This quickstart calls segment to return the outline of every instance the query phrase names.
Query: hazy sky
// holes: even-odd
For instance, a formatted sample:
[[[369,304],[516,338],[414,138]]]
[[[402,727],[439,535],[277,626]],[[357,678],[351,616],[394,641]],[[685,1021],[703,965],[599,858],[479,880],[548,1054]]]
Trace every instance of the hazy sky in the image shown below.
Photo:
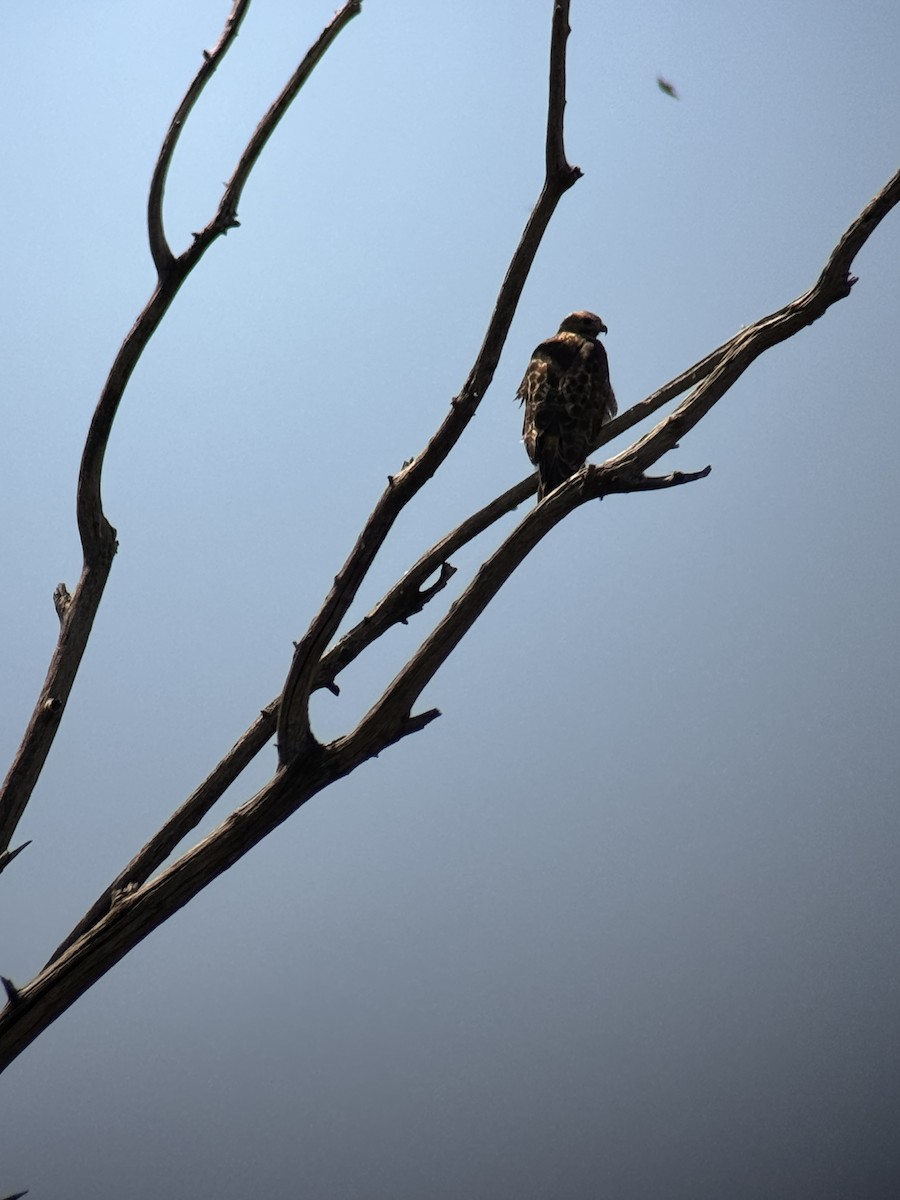
[[[155,1197],[588,1200],[883,1200],[900,1195],[900,825],[898,439],[900,213],[891,214],[856,260],[857,288],[811,329],[762,358],[666,463],[714,470],[707,480],[670,492],[615,498],[580,509],[531,555],[422,698],[445,715],[313,802],[124,961],[21,1056],[0,1082],[0,1194],[28,1187],[33,1200],[149,1200]],[[244,195],[240,228],[215,245],[184,289],[133,377],[109,446],[103,496],[121,546],[63,727],[19,835],[33,844],[0,879],[0,973],[26,983],[98,893],[280,689],[292,650],[390,472],[422,447],[465,378],[541,180],[550,0],[367,0],[276,134]],[[613,382],[623,409],[813,282],[842,231],[898,167],[900,8],[884,2],[619,4],[572,0],[567,148],[586,175],[563,200],[533,270],[493,385],[451,462],[398,525],[352,615],[355,620],[429,543],[527,471],[515,392],[532,347],[576,307],[604,316]],[[7,5],[0,56],[3,85],[3,561],[0,749],[4,766],[20,738],[56,640],[53,586],[78,579],[74,489],[87,422],[115,351],[153,286],[144,226],[147,181],[170,114],[226,17],[230,0]],[[187,129],[171,176],[166,224],[178,250],[211,216],[241,146],[333,5],[259,0]],[[517,516],[457,557],[454,586],[314,703],[319,736],[347,731]],[[274,768],[272,748],[233,792],[240,803]],[[658,72],[675,82],[680,102],[657,90]]]

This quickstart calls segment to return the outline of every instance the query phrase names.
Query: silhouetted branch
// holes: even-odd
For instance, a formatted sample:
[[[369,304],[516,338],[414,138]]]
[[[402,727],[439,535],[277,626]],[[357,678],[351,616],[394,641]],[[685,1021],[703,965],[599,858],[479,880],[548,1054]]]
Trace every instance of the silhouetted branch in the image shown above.
[[[374,732],[403,724],[421,693],[503,585],[549,531],[581,504],[607,495],[672,487],[706,477],[711,468],[691,473],[677,472],[662,478],[649,478],[624,471],[588,464],[527,514],[516,528],[476,573],[472,581],[353,732],[344,740],[350,746],[358,739],[363,746],[372,743]]]
[[[378,745],[327,752],[312,739],[308,724],[308,696],[321,674],[320,659],[397,515],[443,462],[465,428],[491,380],[530,267],[560,196],[574,183],[578,175],[557,152],[503,282],[483,344],[464,387],[452,403],[444,422],[420,455],[400,471],[382,495],[324,605],[298,647],[282,700],[279,736],[282,770],[256,797],[230,816],[215,832],[151,882],[135,887],[133,878],[120,891],[114,884],[97,904],[108,911],[73,943],[67,938],[64,948],[25,990],[27,1012],[8,1009],[0,1018],[0,1036],[5,1054],[13,1056],[134,945],[266,835],[310,796],[398,739],[419,730],[436,717],[436,710],[403,719],[382,730]],[[99,471],[112,414],[138,355],[124,354],[130,339],[139,339],[141,350],[167,307],[172,280],[191,268],[208,243],[235,221],[236,207],[246,176],[297,87],[326,48],[341,14],[355,15],[360,5],[348,3],[315,46],[253,137],[228,187],[216,217],[169,269],[115,364],[117,387],[106,384],[84,456],[93,470],[83,469],[79,497],[79,522],[84,527],[83,512],[104,530],[99,498]],[[561,0],[554,7],[547,134],[562,143],[565,42],[568,32],[568,0]],[[178,834],[179,823],[168,822],[162,843]],[[207,801],[188,802],[191,821]],[[250,738],[233,749],[238,757],[253,744]],[[146,858],[138,873],[160,852],[160,845]],[[15,1031],[4,1030],[4,1021],[15,1018]],[[77,607],[77,591],[66,615]],[[135,873],[126,869],[120,880]],[[558,122],[558,134],[548,128]]]
[[[161,864],[165,862],[181,842],[200,822],[274,735],[277,716],[278,699],[270,703],[203,782],[167,820],[160,829],[108,886],[48,960],[49,965],[109,911],[113,896],[127,888],[143,884]]]
[[[28,846],[32,843],[30,838],[13,850],[6,850],[0,853],[0,873]]]
[[[407,623],[410,617],[422,611],[426,604],[444,589],[457,570],[445,558],[435,565],[440,569],[438,579],[426,588],[423,583],[434,574],[434,568],[423,574],[415,568],[404,574],[385,597],[323,657],[315,684],[316,688],[324,687],[336,694],[340,692],[335,681],[337,675],[364,650],[394,625]]]
[[[0,975],[0,983],[3,987],[7,997],[7,1005],[12,1008],[20,1002],[20,994],[18,989],[14,983],[7,977]]]
[[[857,280],[849,273],[854,257],[880,222],[900,200],[900,174],[899,170],[865,208],[843,235],[813,287],[802,296],[738,333],[731,341],[718,364],[675,410],[646,435],[610,460],[607,466],[643,473],[678,443],[731,387],[752,362],[766,350],[786,340],[817,320],[836,302],[848,296]]]
[[[178,133],[172,122],[157,163],[148,213],[151,245],[159,276],[155,290],[119,349],[93,414],[84,449],[77,488],[76,510],[83,551],[83,566],[80,579],[71,597],[60,584],[54,595],[60,626],[59,638],[38,701],[0,793],[0,853],[7,848],[40,775],[59,726],[99,608],[117,546],[116,532],[103,512],[101,493],[102,470],[107,444],[122,396],[139,359],[182,285],[214,240],[236,224],[236,206],[253,165],[293,98],[342,28],[360,11],[360,0],[348,0],[317,40],[251,138],[213,219],[182,255],[173,259],[163,234],[161,209],[165,178]],[[238,0],[229,16],[222,37],[201,68],[178,112],[186,116],[212,71],[233,40],[250,0]]]
[[[643,475],[630,459],[633,447],[600,466],[589,464],[539,506],[545,517],[536,523],[532,512],[489,561],[453,608],[454,620],[442,622],[360,725],[343,743],[369,746],[373,755],[386,747],[386,730],[403,727],[417,696],[503,583],[542,537],[574,508],[590,500],[618,492],[656,490],[706,477],[710,468],[694,473],[676,472],[658,479]],[[333,686],[337,674],[389,629],[419,610],[450,578],[445,570],[433,588],[422,590],[424,583],[460,548],[535,492],[536,480],[532,474],[470,517],[426,552],[347,635],[321,659],[315,687]],[[852,286],[848,278],[842,292],[840,273],[850,271],[845,246],[859,248],[898,199],[900,173],[879,194],[848,229],[812,292],[748,327],[604,428],[600,445],[645,416],[738,354],[752,362],[755,340],[764,339],[763,349],[789,335],[781,317],[811,303],[820,286],[832,297],[817,316]],[[51,962],[108,911],[111,894],[128,884],[145,882],[270,739],[275,729],[279,698],[272,701],[212,773],[102,895],[53,956]],[[667,417],[647,437],[670,425]],[[782,337],[773,339],[772,329],[781,331]],[[689,426],[682,422],[680,437]]]
[[[224,229],[237,223],[235,218],[243,190],[251,172],[269,139],[314,69],[341,32],[361,10],[361,0],[347,0],[310,48],[276,100],[262,119],[244,151],[233,175],[226,186],[217,217],[212,224]],[[209,231],[209,228],[197,237],[201,242]]]
[[[710,465],[697,471],[691,472],[676,471],[664,476],[643,476],[632,477],[625,474],[616,475],[605,471],[603,466],[587,464],[585,468],[585,479],[584,490],[589,493],[596,487],[596,498],[601,499],[607,495],[661,490],[684,485],[708,477],[712,469]]]
[[[213,50],[203,52],[203,62],[174,115],[164,138],[151,181],[148,199],[148,235],[152,257],[159,276],[165,275],[174,265],[174,257],[164,232],[163,200],[168,173],[181,132],[195,104],[236,37],[250,4],[250,0],[236,0],[219,40]]]
[[[405,720],[421,692],[510,575],[551,528],[581,504],[608,494],[670,487],[705,477],[711,468],[654,479],[645,476],[646,469],[679,444],[682,438],[722,396],[757,356],[821,317],[833,303],[847,296],[856,280],[849,273],[853,258],[883,218],[900,200],[900,171],[849,226],[813,288],[772,315],[746,328],[695,367],[709,372],[682,404],[640,440],[599,466],[589,464],[553,492],[524,519],[478,571],[469,585],[345,742],[371,744],[373,733]],[[686,378],[682,375],[662,392]]]
[[[284,689],[278,724],[278,748],[281,765],[289,764],[313,739],[309,717],[309,698],[315,687],[322,655],[339,627],[397,516],[446,459],[474,414],[493,376],[527,277],[545,231],[562,195],[574,184],[581,173],[567,163],[563,147],[563,127],[566,43],[568,35],[569,0],[557,0],[554,6],[550,54],[546,170],[544,184],[503,280],[483,343],[461,392],[453,399],[448,414],[423,451],[394,475],[372,512],[323,605],[298,643]]]
[[[54,961],[109,911],[113,896],[128,887],[143,884],[172,853],[188,833],[193,830],[275,734],[280,697],[271,701],[210,774],[103,892],[51,956],[48,965]],[[390,605],[382,605],[350,631],[323,659],[317,687],[328,687],[337,692],[334,676],[391,626],[418,612],[445,587],[456,569],[446,562],[441,568],[438,580],[424,589],[407,576],[392,590]],[[5,865],[0,857],[0,870]]]
[[[449,556],[535,492],[533,475],[509,489],[429,549],[366,616],[326,653],[393,521],[449,455],[490,384],[530,267],[558,200],[581,174],[566,161],[563,137],[568,0],[556,0],[553,13],[544,187],[511,261],[473,368],[441,425],[422,452],[389,481],[323,605],[296,649],[282,702],[272,701],[204,782],[117,877],[31,982],[21,987],[0,976],[8,1001],[0,1016],[0,1070],[125,955],[310,799],[397,741],[423,729],[439,715],[438,709],[412,713],[425,687],[510,576],[546,534],[580,505],[614,494],[665,489],[705,478],[711,468],[652,477],[645,471],[694,426],[758,355],[814,321],[853,287],[849,269],[856,253],[900,196],[899,173],[846,231],[811,291],[738,335],[604,428],[603,443],[617,436],[688,388],[694,389],[676,409],[630,447],[601,464],[588,464],[530,510],[476,572],[466,588],[352,732],[321,746],[309,728],[308,703],[313,688],[332,687],[341,671],[392,626],[418,612],[445,588],[454,570]],[[237,0],[218,46],[208,55],[171,124],[158,161],[148,209],[149,240],[159,275],[157,288],[116,357],[88,434],[78,492],[78,519],[84,553],[83,575],[71,598],[62,584],[54,594],[61,635],[48,679],[14,769],[20,772],[0,798],[0,832],[8,841],[48,749],[71,686],[115,551],[115,532],[103,513],[99,488],[103,457],[116,408],[136,362],[184,279],[214,239],[237,224],[237,206],[251,168],[298,90],[339,32],[360,9],[359,0],[345,4],[312,47],[248,143],[214,217],[183,254],[174,259],[163,231],[162,206],[166,175],[182,124],[213,67],[233,40],[249,1]],[[151,878],[271,737],[278,719],[280,767],[271,780],[195,846]],[[0,855],[0,868],[23,847]]]
[[[555,0],[551,31],[550,68],[545,160],[546,179],[565,190],[573,185],[582,175],[580,168],[570,165],[567,159],[564,142],[564,112],[566,104],[566,44],[571,31],[569,24],[569,0]]]
[[[736,334],[689,368],[603,426],[594,450],[614,440],[643,421],[685,391],[711,376],[726,360],[733,365],[736,356],[747,365],[753,359],[744,359],[749,335],[765,330],[766,338],[757,344],[751,340],[755,352],[752,358],[821,316],[831,304],[847,295],[854,281],[847,277],[854,256],[883,217],[898,203],[898,176],[894,176],[876,196],[842,236],[814,288],[808,293]],[[404,582],[427,579],[443,560],[456,552],[536,492],[537,476],[532,473],[471,516],[422,555],[404,577]],[[804,305],[808,306],[802,319],[795,317],[786,325],[782,319]],[[374,611],[391,606],[393,589],[379,603]],[[670,449],[690,426],[682,424],[671,442]],[[647,467],[661,455],[647,461]],[[825,294],[831,297],[822,305]]]
[[[295,763],[292,769],[280,771],[258,793],[225,819],[220,826],[148,884],[115,890],[107,912],[70,946],[55,957],[30,983],[16,990],[16,1000],[0,1012],[0,1071],[36,1037],[119,960],[286,819],[308,799],[348,773],[361,761],[348,755],[316,751]],[[437,715],[433,712],[410,720],[405,729],[394,731],[393,741],[420,727]]]

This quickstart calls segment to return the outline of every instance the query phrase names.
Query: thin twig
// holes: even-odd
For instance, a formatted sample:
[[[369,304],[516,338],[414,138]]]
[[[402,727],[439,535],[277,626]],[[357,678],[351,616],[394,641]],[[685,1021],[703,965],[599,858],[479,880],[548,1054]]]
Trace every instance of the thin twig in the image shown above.
[[[236,216],[243,190],[252,170],[271,136],[303,86],[340,33],[361,10],[361,0],[347,0],[312,45],[252,135],[225,190],[219,209],[219,221],[231,225],[236,224]],[[205,232],[197,237],[203,239]]]

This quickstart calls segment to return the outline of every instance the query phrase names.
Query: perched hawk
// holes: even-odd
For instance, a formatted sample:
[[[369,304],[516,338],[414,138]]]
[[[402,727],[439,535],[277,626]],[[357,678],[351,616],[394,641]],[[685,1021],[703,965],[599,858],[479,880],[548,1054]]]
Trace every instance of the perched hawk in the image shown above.
[[[525,406],[523,434],[527,453],[540,472],[538,500],[564,482],[583,465],[598,437],[602,425],[617,413],[617,403],[610,383],[606,351],[597,339],[599,333],[607,331],[601,319],[593,313],[580,311],[571,314],[562,321],[557,334],[536,347],[517,395]]]

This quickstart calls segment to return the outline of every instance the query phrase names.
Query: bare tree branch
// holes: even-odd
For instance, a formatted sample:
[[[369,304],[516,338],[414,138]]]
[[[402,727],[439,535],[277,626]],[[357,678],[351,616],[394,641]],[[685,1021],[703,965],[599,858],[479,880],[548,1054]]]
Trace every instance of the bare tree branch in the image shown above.
[[[848,273],[854,257],[881,220],[900,200],[900,175],[899,171],[867,206],[842,237],[815,285],[806,294],[736,335],[721,355],[716,351],[703,362],[717,361],[712,370],[679,407],[639,441],[599,466],[589,464],[552,493],[527,516],[478,571],[475,578],[345,742],[351,743],[358,738],[367,746],[376,733],[405,721],[421,692],[509,576],[551,528],[582,503],[610,494],[663,487],[705,477],[710,468],[688,475],[676,474],[663,481],[646,479],[644,472],[683,438],[759,355],[821,317],[831,305],[847,296],[856,280]]]
[[[219,40],[212,51],[204,51],[202,64],[175,113],[164,138],[151,181],[148,200],[148,235],[152,257],[159,277],[166,275],[174,265],[174,257],[164,232],[163,204],[166,181],[177,144],[186,121],[201,94],[236,37],[250,4],[250,0],[236,0]]]
[[[149,884],[116,892],[107,913],[23,988],[12,986],[17,999],[0,1012],[0,1071],[11,1062],[23,1049],[130,950],[266,836],[311,797],[351,771],[360,761],[349,756],[313,750],[306,758],[297,760],[291,769],[278,772],[256,795],[230,815],[217,829]],[[436,716],[433,711],[394,732],[394,741]]]
[[[692,366],[603,426],[594,451],[637,425],[682,393],[708,377],[745,342],[749,332],[768,326],[795,305],[801,305],[813,292],[787,306],[758,320],[754,325],[737,333]],[[424,581],[449,557],[535,493],[538,478],[532,473],[475,513],[421,556],[403,578],[402,583],[409,585]],[[897,179],[896,175],[877,195],[844,234],[823,271],[815,290],[826,280],[833,286],[847,273],[855,255],[870,233],[897,202]],[[372,612],[390,608],[394,593],[392,588]],[[822,313],[818,313],[805,324],[811,323]],[[854,281],[847,279],[848,292]]]
[[[283,693],[278,725],[278,748],[281,765],[289,764],[313,739],[309,719],[309,698],[316,685],[320,659],[343,619],[397,516],[446,459],[474,414],[493,376],[527,277],[545,231],[562,195],[578,180],[581,171],[569,165],[564,153],[563,134],[566,44],[569,32],[569,0],[557,0],[554,6],[551,36],[545,182],[503,280],[483,344],[461,392],[453,399],[447,416],[424,450],[392,478],[372,512],[323,605],[297,646]]]
[[[180,843],[200,822],[274,735],[278,703],[277,699],[262,710],[256,720],[208,776],[173,814],[104,891],[48,960],[50,964],[108,912],[114,896],[134,886],[143,884],[172,853]]]
[[[612,470],[621,468],[641,474],[680,441],[730,388],[753,361],[766,350],[791,337],[821,317],[832,304],[848,296],[857,280],[849,273],[854,257],[880,222],[900,200],[900,170],[873,199],[845,232],[813,287],[801,297],[743,330],[732,339],[718,364],[683,402],[651,431],[605,464]]]
[[[13,850],[6,850],[0,853],[0,874],[31,842],[30,838]]]
[[[247,145],[232,177],[226,186],[218,216],[220,222],[233,225],[243,190],[251,172],[269,139],[314,69],[341,32],[352,19],[360,13],[362,0],[347,0],[310,48],[276,100],[265,115]],[[201,243],[209,230],[197,235]]]
[[[552,28],[548,112],[548,176],[506,274],[482,346],[465,385],[425,450],[390,481],[321,609],[297,649],[281,705],[283,722],[279,730],[282,767],[270,784],[230,817],[209,837],[151,882],[135,887],[131,878],[121,891],[112,886],[97,904],[108,911],[72,944],[67,938],[63,949],[26,989],[27,1003],[0,1014],[1,1067],[15,1055],[125,953],[313,795],[395,741],[421,729],[439,714],[435,710],[391,722],[374,747],[356,746],[333,753],[318,745],[308,729],[308,697],[320,676],[320,659],[397,515],[445,459],[467,425],[492,378],[530,266],[559,198],[579,177],[561,153],[566,41],[568,34],[568,0],[555,3]],[[234,208],[245,176],[272,130],[257,130],[230,184],[216,217],[176,262],[169,276],[195,261],[209,240],[234,223]],[[195,794],[180,811],[182,819],[192,822],[232,769],[222,763],[220,779],[200,801]],[[89,481],[97,499],[89,514],[104,521],[99,502],[99,472],[105,440],[97,434],[96,470]],[[153,851],[148,850],[139,875],[183,825],[175,820],[168,822]],[[116,392],[109,423],[136,358],[126,358],[127,372]],[[286,88],[265,119],[276,123],[282,114]],[[249,738],[232,752],[236,764],[253,740]],[[65,614],[68,621],[78,602],[77,591]],[[150,300],[156,326],[167,304],[157,314]],[[109,383],[97,409],[104,406]],[[13,1020],[14,1031],[3,1024]]]
[[[380,600],[376,607],[323,656],[314,686],[336,689],[336,676],[388,629],[417,612],[447,584],[451,574],[448,557],[534,493],[537,479],[531,475],[474,514],[428,550]],[[106,890],[52,956],[52,962],[109,910],[111,897],[125,887],[144,883],[190,830],[194,828],[245,767],[268,742],[275,731],[280,698],[274,698],[209,776]],[[854,255],[878,223],[897,201],[900,177],[895,176],[845,232],[813,291],[756,322],[605,427],[597,444],[604,444],[697,381],[707,377],[742,347],[747,355],[747,337],[771,336],[769,331],[821,286],[832,289],[852,262],[844,248],[852,246]],[[689,475],[677,472],[658,481],[636,473],[621,456],[600,467],[589,465],[573,479],[585,478],[574,493],[571,480],[562,490],[571,498],[564,512],[543,528],[534,542],[520,541],[517,547],[526,553],[571,509],[588,500],[619,491],[655,490],[705,477],[710,468]],[[482,611],[469,599],[471,621],[459,624],[456,642],[446,643],[448,654]],[[494,593],[522,559],[513,555],[508,573],[499,579]],[[423,584],[439,569],[441,573],[434,585],[426,589]],[[792,334],[782,325],[782,339]],[[384,724],[386,708],[378,719]],[[842,298],[839,287],[833,299]]]
[[[403,575],[382,600],[322,658],[314,688],[326,688],[336,695],[340,692],[335,680],[338,674],[364,650],[394,625],[407,623],[410,617],[422,611],[427,603],[444,589],[457,570],[445,558],[437,564],[439,571],[438,579],[428,587],[424,586],[425,580],[435,573],[432,568],[423,576],[414,568]]]
[[[183,254],[172,260],[162,229],[161,208],[165,178],[177,136],[171,126],[154,171],[154,191],[149,208],[150,237],[159,276],[155,290],[119,349],[93,415],[84,449],[78,482],[76,510],[84,557],[81,577],[71,597],[60,584],[54,596],[60,623],[59,637],[38,701],[0,792],[0,853],[7,848],[37,782],[61,721],[103,594],[117,546],[116,532],[104,514],[101,496],[102,468],[110,433],[123,393],[143,352],[182,285],[212,243],[236,224],[237,205],[253,165],[290,103],[342,28],[360,11],[360,0],[348,0],[312,47],[251,138],[226,189],[215,216]],[[234,6],[216,48],[202,66],[179,111],[187,115],[210,74],[235,37],[250,0],[240,0]]]
[[[323,656],[314,688],[326,687],[333,690],[337,674],[388,628],[405,621],[413,611],[406,608],[406,598],[421,588],[432,575],[446,566],[450,557],[534,494],[537,488],[537,475],[533,472],[465,520],[426,551],[363,619]],[[707,376],[720,364],[741,335],[739,333],[647,397],[604,425],[593,450],[598,449],[647,418],[668,402]],[[429,590],[426,599],[431,599],[434,593]]]
[[[7,977],[0,975],[0,983],[3,987],[7,997],[7,1005],[11,1008],[15,1006],[19,1003],[20,995],[19,991],[12,981]]]
[[[210,774],[101,894],[48,960],[48,966],[109,911],[114,896],[128,888],[143,884],[170,855],[190,831],[195,828],[275,734],[280,696],[270,702]],[[388,628],[422,610],[427,602],[442,590],[456,569],[444,563],[437,580],[425,589],[407,574],[391,592],[390,604],[383,603],[352,630],[324,657],[317,686],[339,691],[334,681],[337,674]],[[26,843],[6,859],[0,855],[0,870]]]
[[[273,735],[282,701],[280,697],[270,702],[223,760],[98,898],[48,961],[52,962],[109,910],[112,896],[125,887],[144,883],[190,830],[194,828]],[[311,690],[324,687],[337,692],[336,675],[387,629],[415,614],[446,585],[455,570],[445,561],[438,561],[423,571],[421,561],[389,591],[383,601],[318,662]],[[547,172],[542,198],[549,188],[559,188],[559,196],[581,173],[566,164],[562,140],[565,70],[565,46],[568,33],[567,6],[555,10],[551,37],[550,98],[548,102]],[[507,290],[510,277],[517,281],[518,292],[502,306],[503,289],[494,312],[508,310],[509,316],[501,335],[504,340],[538,242],[528,235],[536,223],[533,213],[503,284]],[[489,332],[469,379],[480,377],[479,363],[490,346],[494,370],[503,342]],[[448,554],[455,538],[461,535],[460,545],[476,535],[471,522],[466,522],[445,540]],[[285,97],[296,80],[295,75],[267,116],[279,110]],[[423,585],[439,569],[439,579],[430,588]],[[461,424],[453,442],[447,442],[444,458],[465,426]],[[396,477],[391,482],[381,502],[392,495]],[[185,100],[170,127],[170,133],[186,104]],[[543,222],[542,231],[553,212],[550,208]],[[334,22],[315,45],[320,46]],[[263,147],[261,142],[255,150],[254,161]],[[242,157],[242,163],[250,158],[250,148]],[[391,526],[384,526],[381,542]],[[364,532],[353,552],[365,540]],[[523,247],[527,243],[527,264]],[[563,185],[566,176],[572,182]],[[448,421],[457,409],[452,408]]]
[[[818,318],[853,287],[849,269],[856,253],[900,196],[899,173],[845,232],[815,286],[806,294],[743,332],[605,428],[603,442],[617,436],[690,386],[694,389],[677,409],[627,449],[600,465],[588,464],[528,512],[490,557],[353,732],[322,746],[309,727],[309,695],[317,687],[332,687],[341,670],[394,624],[409,618],[443,590],[454,571],[448,557],[535,491],[531,476],[480,510],[425,553],[362,621],[325,653],[395,519],[451,452],[490,384],[530,267],[557,202],[581,173],[566,162],[563,137],[568,0],[556,0],[552,19],[545,183],[506,274],[482,346],[464,386],[426,448],[389,481],[323,605],[296,650],[281,703],[273,700],[204,782],[120,874],[31,982],[21,987],[0,976],[9,1002],[0,1014],[0,1070],[126,954],[311,798],[397,741],[424,728],[439,715],[438,710],[412,711],[427,684],[504,583],[544,536],[579,505],[613,494],[669,488],[704,478],[711,468],[650,478],[645,471],[693,427],[759,354]],[[152,184],[147,226],[160,281],[116,358],[88,435],[79,483],[78,519],[86,561],[80,582],[71,598],[62,584],[54,597],[60,621],[58,677],[49,677],[41,698],[48,723],[68,697],[65,672],[74,676],[115,552],[115,533],[103,512],[100,496],[102,461],[116,408],[136,362],[184,279],[214,239],[237,224],[237,205],[250,170],[288,105],[341,28],[360,10],[359,0],[345,4],[311,49],[250,140],[213,219],[180,257],[173,257],[163,230],[162,205],[166,175],[181,125],[196,97],[189,91],[167,134]],[[209,834],[152,879],[152,875],[271,737],[278,718],[280,767],[272,779]],[[203,86],[209,61],[219,61],[238,30],[229,25],[192,86]],[[26,801],[20,788],[4,811],[10,834]],[[34,761],[50,747],[45,725],[26,746]],[[237,0],[228,21],[238,25],[248,4]]]
[[[358,743],[357,753],[377,742],[385,731],[404,725],[421,693],[503,585],[542,539],[573,510],[589,500],[601,498],[605,495],[670,487],[703,478],[710,473],[709,467],[694,473],[678,473],[659,479],[651,479],[623,471],[611,471],[605,463],[602,467],[587,465],[530,511],[478,571],[472,581],[351,734],[334,745],[353,747]]]

